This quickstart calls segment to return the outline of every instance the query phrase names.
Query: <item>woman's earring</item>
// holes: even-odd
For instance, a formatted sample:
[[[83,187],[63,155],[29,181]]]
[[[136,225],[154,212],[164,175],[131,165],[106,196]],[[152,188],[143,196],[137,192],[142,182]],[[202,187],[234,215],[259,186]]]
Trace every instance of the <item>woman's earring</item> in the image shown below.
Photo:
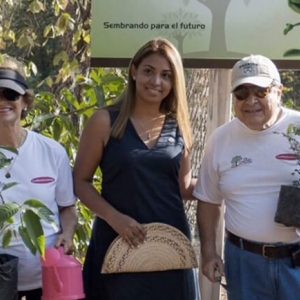
[[[24,106],[23,111],[27,111],[27,107],[25,107]]]
[[[136,77],[134,76],[132,77],[135,82],[136,78]]]

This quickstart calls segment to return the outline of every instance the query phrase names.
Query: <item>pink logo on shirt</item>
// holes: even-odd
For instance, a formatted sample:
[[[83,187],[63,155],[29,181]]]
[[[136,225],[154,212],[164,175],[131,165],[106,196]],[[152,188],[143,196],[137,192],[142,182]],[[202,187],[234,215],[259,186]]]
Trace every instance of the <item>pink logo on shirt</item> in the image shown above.
[[[297,160],[298,158],[299,157],[295,154],[289,153],[285,153],[287,154],[280,154],[276,156],[276,159],[283,160]]]
[[[37,177],[32,179],[31,181],[32,183],[41,184],[51,183],[51,182],[55,181],[55,179],[51,177],[43,176],[45,177]]]

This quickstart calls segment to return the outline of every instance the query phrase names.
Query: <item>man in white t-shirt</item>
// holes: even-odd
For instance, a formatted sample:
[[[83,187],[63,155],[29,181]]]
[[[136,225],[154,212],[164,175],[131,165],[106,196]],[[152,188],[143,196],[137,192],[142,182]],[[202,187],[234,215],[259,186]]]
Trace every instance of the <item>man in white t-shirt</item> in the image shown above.
[[[234,110],[236,118],[215,130],[208,140],[197,183],[193,195],[200,200],[197,211],[201,245],[202,263],[202,272],[210,281],[215,282],[219,279],[217,274],[226,275],[228,300],[298,300],[300,296],[300,272],[292,258],[300,248],[300,240],[295,227],[288,227],[274,221],[281,185],[292,185],[296,175],[294,171],[297,166],[297,160],[286,137],[282,133],[286,133],[288,125],[300,121],[300,113],[282,107],[280,103],[283,88],[278,70],[271,60],[261,55],[251,55],[242,59],[235,64],[232,71],[232,89]],[[226,235],[224,263],[216,251],[216,232],[220,216],[220,206],[225,200],[225,221]]]

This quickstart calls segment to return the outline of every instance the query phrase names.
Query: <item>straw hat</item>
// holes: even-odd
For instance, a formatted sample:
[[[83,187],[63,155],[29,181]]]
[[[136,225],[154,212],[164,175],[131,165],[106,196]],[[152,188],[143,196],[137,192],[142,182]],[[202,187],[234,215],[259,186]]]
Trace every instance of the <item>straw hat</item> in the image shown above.
[[[106,253],[102,267],[101,273],[112,273],[135,272],[164,271],[165,270],[197,268],[198,264],[194,249],[189,240],[181,231],[169,225],[162,223],[151,223],[144,225],[147,230],[147,235],[143,244],[141,244],[139,248],[132,248],[126,243],[124,239],[119,236],[112,242]]]

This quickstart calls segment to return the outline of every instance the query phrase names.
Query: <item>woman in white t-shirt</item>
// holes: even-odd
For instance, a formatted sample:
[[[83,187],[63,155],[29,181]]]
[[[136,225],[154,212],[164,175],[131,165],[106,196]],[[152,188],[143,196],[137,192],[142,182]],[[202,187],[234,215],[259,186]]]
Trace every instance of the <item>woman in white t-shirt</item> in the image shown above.
[[[19,183],[9,188],[0,190],[0,203],[16,202],[20,204],[29,199],[36,199],[45,204],[54,214],[53,218],[58,227],[52,226],[46,222],[42,221],[43,230],[46,240],[46,247],[56,247],[63,246],[66,254],[73,250],[73,237],[77,223],[77,217],[75,205],[76,198],[73,193],[72,175],[68,157],[64,148],[57,142],[40,134],[24,129],[20,124],[21,119],[25,118],[28,112],[33,107],[33,93],[28,89],[22,64],[13,58],[4,55],[3,60],[0,64],[0,146],[17,149],[16,153],[0,148],[0,156],[8,161],[0,170],[0,184],[2,188],[7,184],[14,182]],[[25,245],[23,241],[17,233],[20,222],[19,215],[15,215],[15,233],[7,248],[2,248],[2,242],[0,246],[0,253],[6,253],[18,257],[18,300],[23,297],[27,300],[40,300],[42,295],[41,264],[39,254],[33,255]]]

